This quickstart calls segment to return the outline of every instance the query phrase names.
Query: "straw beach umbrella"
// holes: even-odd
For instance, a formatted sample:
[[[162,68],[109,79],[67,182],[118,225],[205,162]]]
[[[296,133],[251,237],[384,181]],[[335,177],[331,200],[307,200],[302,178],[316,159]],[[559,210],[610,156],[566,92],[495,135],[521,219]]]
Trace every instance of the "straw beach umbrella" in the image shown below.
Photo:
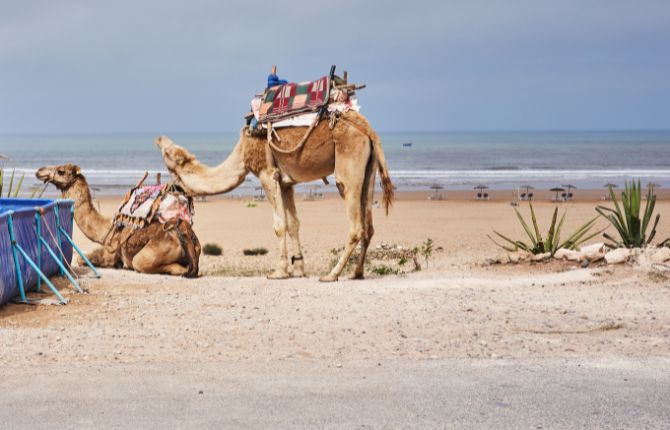
[[[474,188],[474,189],[479,191],[478,196],[477,194],[477,199],[481,199],[485,197],[484,196],[483,190],[488,189],[489,187],[483,184],[477,184]]]
[[[551,192],[555,192],[556,193],[555,198],[554,200],[557,201],[559,200],[558,194],[565,191],[565,189],[560,187],[555,187],[550,189]]]
[[[530,190],[534,190],[536,188],[531,185],[527,184],[526,185],[522,185],[519,187],[525,189],[525,193],[521,196],[519,197],[523,200],[531,200],[533,196],[532,195],[530,192]]]
[[[571,200],[573,196],[572,194],[572,190],[577,188],[576,186],[571,184],[566,184],[568,185],[563,185],[561,186],[567,189],[567,199]]]
[[[607,188],[609,192],[609,189],[613,189],[618,187],[618,185],[616,184],[611,183],[607,183],[603,186],[606,188]],[[603,200],[609,201],[611,198],[610,193],[608,192],[603,196]]]
[[[521,185],[520,188],[524,188],[526,190],[526,194],[528,194],[529,190],[534,190],[535,188],[531,185],[525,184],[527,185]]]
[[[444,187],[442,185],[436,184],[434,184],[430,186],[430,190],[431,189],[434,191],[432,197],[433,200],[437,200],[441,198],[439,191],[440,189],[441,191]]]

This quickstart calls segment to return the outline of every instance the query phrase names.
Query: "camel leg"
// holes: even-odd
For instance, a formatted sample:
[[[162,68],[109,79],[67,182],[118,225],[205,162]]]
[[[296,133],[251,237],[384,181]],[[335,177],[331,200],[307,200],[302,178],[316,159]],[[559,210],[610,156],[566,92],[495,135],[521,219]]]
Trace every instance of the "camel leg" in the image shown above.
[[[363,184],[365,180],[365,174],[358,177],[355,175],[348,175],[348,179],[344,174],[337,174],[340,179],[345,201],[345,206],[350,226],[348,239],[343,253],[335,266],[328,275],[325,275],[320,278],[320,282],[331,282],[336,281],[348,262],[359,241],[363,238],[364,230],[364,208],[362,199],[363,191]],[[350,168],[344,172],[351,171]],[[364,165],[360,170],[364,170]]]
[[[284,206],[282,195],[278,182],[272,176],[273,172],[263,171],[259,176],[262,185],[266,192],[267,198],[271,205],[273,210],[273,228],[278,241],[278,246],[279,260],[275,269],[272,273],[268,275],[268,279],[285,279],[289,277],[288,266],[288,257],[286,235],[286,212]]]
[[[292,187],[282,187],[282,197],[285,209],[288,234],[291,240],[294,253],[291,258],[291,263],[293,267],[293,277],[305,277],[304,263],[299,234],[300,225],[295,204],[294,193],[294,188]]]
[[[185,276],[188,272],[188,268],[177,263],[182,257],[182,248],[178,239],[172,235],[162,235],[150,240],[132,259],[132,269],[140,273],[165,274],[179,276]]]
[[[118,255],[110,253],[103,247],[99,247],[94,250],[88,254],[86,256],[93,266],[103,268],[117,268],[122,266],[122,263]],[[81,258],[78,258],[77,265],[83,267],[87,265],[85,261]]]
[[[357,263],[351,279],[364,279],[364,267],[366,255],[370,242],[374,234],[374,230],[372,216],[372,204],[374,196],[374,192],[376,168],[376,161],[374,156],[372,153],[368,166],[368,170],[366,173],[366,182],[364,188],[366,195],[362,196],[365,200],[363,205],[365,213],[364,216],[364,232],[361,241],[361,248]]]

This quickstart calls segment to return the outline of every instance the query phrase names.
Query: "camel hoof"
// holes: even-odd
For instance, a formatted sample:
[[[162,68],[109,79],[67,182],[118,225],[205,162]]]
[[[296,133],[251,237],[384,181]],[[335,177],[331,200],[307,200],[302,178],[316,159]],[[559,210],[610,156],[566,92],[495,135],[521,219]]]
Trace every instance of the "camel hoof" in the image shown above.
[[[266,277],[269,279],[276,280],[287,279],[290,277],[288,273],[283,271],[275,271],[273,272]]]
[[[307,277],[306,273],[304,271],[300,270],[294,270],[292,276],[296,278],[303,278]]]
[[[355,273],[349,278],[352,280],[363,280],[364,278],[364,274],[362,273]]]
[[[319,280],[321,282],[335,282],[339,279],[337,278],[339,277],[328,274],[330,275],[325,275],[320,277]]]

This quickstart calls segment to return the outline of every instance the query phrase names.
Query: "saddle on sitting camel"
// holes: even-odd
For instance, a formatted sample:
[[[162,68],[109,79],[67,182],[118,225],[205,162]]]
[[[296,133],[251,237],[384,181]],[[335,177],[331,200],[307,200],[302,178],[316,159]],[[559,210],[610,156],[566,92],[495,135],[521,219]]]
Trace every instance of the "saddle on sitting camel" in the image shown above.
[[[117,227],[128,226],[135,228],[142,228],[157,219],[162,224],[179,220],[185,221],[192,225],[193,209],[193,203],[192,198],[186,196],[175,187],[167,184],[160,184],[149,186],[142,186],[143,179],[139,184],[127,193],[126,197],[115,215],[113,222]]]

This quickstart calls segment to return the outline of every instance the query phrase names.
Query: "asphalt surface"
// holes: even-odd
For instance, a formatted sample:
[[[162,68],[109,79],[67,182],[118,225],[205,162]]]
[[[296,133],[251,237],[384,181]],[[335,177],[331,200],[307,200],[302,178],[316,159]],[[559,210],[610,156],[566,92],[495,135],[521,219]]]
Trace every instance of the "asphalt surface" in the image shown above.
[[[16,367],[0,369],[0,429],[22,429],[235,428],[283,429],[296,428],[343,428],[347,429],[410,428],[462,428],[503,429],[604,428],[623,429],[670,428],[670,359],[638,359],[565,360],[551,359],[491,360],[365,361],[340,363],[328,361],[232,362],[196,364],[123,364],[101,367],[42,366],[35,368]]]

